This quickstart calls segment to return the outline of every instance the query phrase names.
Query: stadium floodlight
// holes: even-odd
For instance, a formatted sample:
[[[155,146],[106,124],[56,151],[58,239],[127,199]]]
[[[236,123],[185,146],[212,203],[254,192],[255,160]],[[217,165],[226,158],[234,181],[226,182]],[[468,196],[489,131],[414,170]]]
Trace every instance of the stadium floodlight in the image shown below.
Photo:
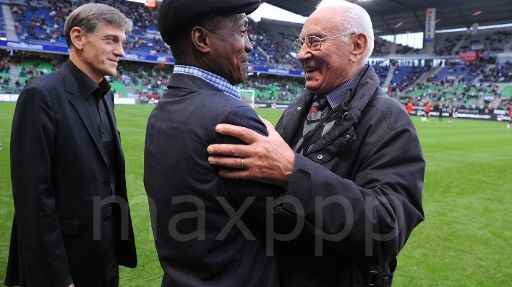
[[[303,24],[306,19],[306,17],[267,3],[264,3],[259,6],[257,10],[256,10],[248,16],[257,23],[263,18],[281,21]]]
[[[147,7],[151,9],[153,9],[157,8],[158,4],[163,1],[160,0],[128,0],[126,1],[140,3],[145,5]]]

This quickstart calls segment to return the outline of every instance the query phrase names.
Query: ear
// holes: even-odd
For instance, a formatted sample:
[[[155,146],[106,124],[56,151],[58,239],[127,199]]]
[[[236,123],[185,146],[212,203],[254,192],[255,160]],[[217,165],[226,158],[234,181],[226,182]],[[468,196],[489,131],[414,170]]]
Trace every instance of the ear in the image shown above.
[[[352,44],[351,59],[354,62],[358,62],[365,53],[367,51],[368,43],[368,39],[366,35],[361,33],[356,33],[358,34],[353,35],[351,39]]]
[[[85,44],[86,40],[86,34],[81,28],[77,27],[73,27],[70,31],[70,38],[71,42],[76,49],[78,50],[82,50]]]
[[[211,43],[210,39],[208,35],[208,31],[202,27],[198,26],[196,26],[192,28],[190,36],[191,36],[191,40],[195,48],[202,53],[209,53],[211,50]]]

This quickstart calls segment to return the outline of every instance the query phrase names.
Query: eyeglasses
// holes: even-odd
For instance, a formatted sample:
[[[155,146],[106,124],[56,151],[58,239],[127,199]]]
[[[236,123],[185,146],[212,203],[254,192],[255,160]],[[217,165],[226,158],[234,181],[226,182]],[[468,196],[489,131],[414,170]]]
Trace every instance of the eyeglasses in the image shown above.
[[[348,33],[343,33],[338,35],[330,36],[324,36],[324,37],[313,35],[309,35],[303,38],[299,37],[295,42],[294,44],[296,52],[297,51],[301,51],[304,46],[305,45],[307,49],[311,50],[312,51],[320,51],[322,48],[323,43],[329,40],[332,40],[340,38],[344,38],[348,35],[351,35],[350,36],[354,34],[353,32],[346,32]]]

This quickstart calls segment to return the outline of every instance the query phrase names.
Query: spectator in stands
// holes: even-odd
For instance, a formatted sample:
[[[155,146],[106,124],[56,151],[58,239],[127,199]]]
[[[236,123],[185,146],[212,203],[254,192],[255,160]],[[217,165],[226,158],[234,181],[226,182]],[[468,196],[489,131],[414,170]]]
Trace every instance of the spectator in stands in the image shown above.
[[[217,144],[209,146],[210,163],[224,168],[219,173],[227,178],[249,179],[272,183],[285,189],[280,195],[284,203],[274,210],[276,225],[292,222],[305,222],[305,228],[279,245],[276,251],[281,286],[390,286],[398,254],[415,226],[423,220],[421,197],[425,165],[414,126],[404,110],[398,102],[384,95],[379,86],[379,79],[374,70],[366,64],[373,48],[374,37],[370,17],[362,7],[346,1],[324,1],[306,21],[300,35],[301,46],[297,55],[305,68],[306,93],[285,111],[277,126],[277,131],[268,123],[269,136],[264,136],[248,129],[231,125],[218,125],[216,131],[227,136],[235,136],[248,145]]]
[[[176,60],[168,91],[159,102],[149,118],[146,136],[144,182],[149,199],[154,231],[157,251],[164,272],[161,287],[182,286],[279,286],[274,258],[265,255],[264,239],[252,232],[244,225],[243,229],[234,228],[223,231],[231,224],[231,212],[227,212],[226,205],[235,210],[245,209],[247,196],[251,202],[257,197],[264,201],[265,197],[273,194],[274,188],[246,181],[223,180],[208,163],[207,144],[214,142],[226,142],[226,138],[214,133],[215,124],[226,121],[243,125],[264,134],[267,130],[254,111],[240,100],[240,96],[234,86],[247,78],[247,64],[252,47],[248,38],[248,20],[246,15],[259,7],[260,0],[218,0],[214,1],[194,0],[164,0],[160,6],[159,27],[162,37],[170,46]],[[195,212],[204,214],[205,224],[197,224],[189,220],[174,220]],[[265,215],[265,211],[252,217],[250,228]],[[191,230],[197,230],[199,236],[187,235]],[[191,120],[190,115],[197,115]],[[190,239],[183,240],[184,235]]]
[[[69,60],[56,72],[33,81],[22,92],[17,103],[13,121],[11,148],[12,181],[15,211],[6,281],[7,286],[41,287],[70,286],[118,286],[119,274],[118,265],[136,267],[135,243],[127,199],[123,156],[115,121],[113,97],[105,77],[116,75],[117,65],[124,52],[122,45],[132,25],[131,21],[118,10],[106,5],[92,3],[81,6],[72,12],[66,20],[65,31],[70,49]]]
[[[507,126],[507,128],[511,128],[512,124],[512,102],[508,104],[507,111],[508,109],[509,122]]]

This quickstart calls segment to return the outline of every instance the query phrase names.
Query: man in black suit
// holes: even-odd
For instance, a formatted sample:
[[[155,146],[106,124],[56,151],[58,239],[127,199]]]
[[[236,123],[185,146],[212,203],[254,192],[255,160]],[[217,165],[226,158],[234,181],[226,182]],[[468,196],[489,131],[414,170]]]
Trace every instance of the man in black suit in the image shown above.
[[[115,8],[101,4],[85,4],[72,12],[65,22],[65,32],[69,48],[69,60],[56,72],[35,80],[22,91],[14,113],[11,144],[11,168],[15,213],[6,281],[6,285],[62,287],[67,286],[118,286],[118,265],[136,267],[136,255],[133,232],[128,206],[124,168],[124,160],[114,114],[113,94],[104,76],[116,75],[118,62],[124,53],[122,45],[133,23]]]
[[[273,258],[265,256],[262,226],[263,216],[256,216],[247,209],[260,203],[263,196],[272,196],[273,190],[263,185],[221,179],[209,164],[206,148],[210,143],[219,143],[229,141],[214,132],[214,126],[223,121],[247,127],[261,134],[266,134],[265,127],[251,107],[241,101],[237,90],[233,85],[240,83],[246,78],[249,55],[252,49],[248,36],[248,20],[245,14],[255,10],[259,4],[259,0],[213,1],[191,0],[187,1],[167,0],[160,7],[159,28],[163,38],[171,47],[176,62],[167,93],[162,97],[149,118],[146,137],[144,181],[149,200],[156,246],[164,275],[161,286],[277,286],[276,270]],[[242,214],[248,219],[243,221],[237,216]]]

